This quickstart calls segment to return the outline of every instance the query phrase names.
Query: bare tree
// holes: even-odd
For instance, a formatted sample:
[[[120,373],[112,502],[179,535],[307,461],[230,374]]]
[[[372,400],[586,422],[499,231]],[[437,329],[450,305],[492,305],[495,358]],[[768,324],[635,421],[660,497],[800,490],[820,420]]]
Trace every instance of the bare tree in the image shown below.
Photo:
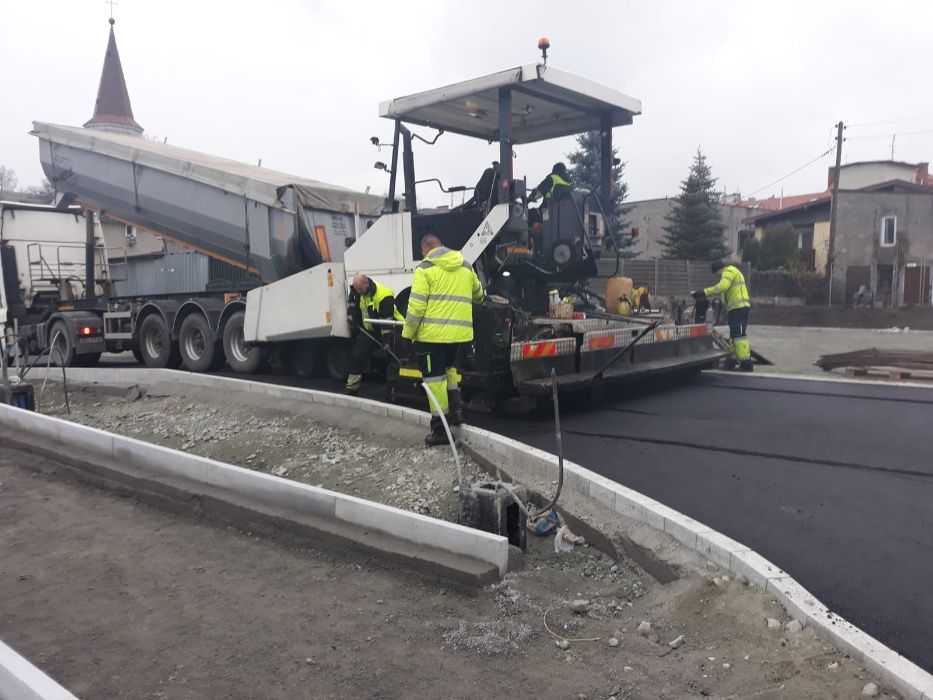
[[[23,193],[32,197],[45,203],[50,203],[54,201],[56,192],[55,188],[47,178],[42,178],[40,185],[29,186],[22,190]]]
[[[15,170],[0,165],[0,191],[4,191],[11,192],[15,191],[18,184],[18,178],[16,177]]]

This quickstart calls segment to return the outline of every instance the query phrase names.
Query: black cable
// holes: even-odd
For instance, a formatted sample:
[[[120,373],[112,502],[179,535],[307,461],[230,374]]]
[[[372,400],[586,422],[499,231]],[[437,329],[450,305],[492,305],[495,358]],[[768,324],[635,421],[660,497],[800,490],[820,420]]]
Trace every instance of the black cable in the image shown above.
[[[828,155],[836,148],[832,146],[818,156],[784,176],[747,194],[746,197],[756,194],[777,184],[797,173]]]

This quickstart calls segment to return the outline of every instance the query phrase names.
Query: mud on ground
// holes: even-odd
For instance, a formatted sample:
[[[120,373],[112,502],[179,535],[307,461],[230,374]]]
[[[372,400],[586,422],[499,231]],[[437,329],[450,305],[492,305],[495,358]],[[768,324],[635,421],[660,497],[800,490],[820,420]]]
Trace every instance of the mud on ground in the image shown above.
[[[588,546],[555,555],[551,538],[532,538],[523,569],[480,591],[464,590],[357,555],[313,548],[299,549],[248,532],[168,513],[71,481],[52,461],[0,447],[0,526],[6,535],[0,564],[0,636],[82,697],[135,698],[472,697],[508,694],[515,697],[618,698],[691,697],[856,698],[870,678],[857,664],[830,648],[809,629],[795,631],[780,606],[760,591],[707,566],[664,535],[616,517],[595,503],[566,503],[617,538],[623,531],[678,568],[679,579],[663,587],[627,558],[616,561]],[[127,403],[123,392],[75,386],[70,399],[73,420],[251,467],[387,502],[449,516],[455,503],[449,484],[453,468],[449,454],[415,447],[424,431],[366,417],[268,401],[191,391],[186,397],[162,395],[152,386],[149,397]],[[50,382],[42,401],[48,411],[58,411],[52,399],[62,391]],[[574,599],[588,600],[580,614],[571,610]],[[667,643],[682,635],[685,644],[674,650]],[[433,488],[411,486],[431,479]],[[643,621],[652,629],[636,632]]]

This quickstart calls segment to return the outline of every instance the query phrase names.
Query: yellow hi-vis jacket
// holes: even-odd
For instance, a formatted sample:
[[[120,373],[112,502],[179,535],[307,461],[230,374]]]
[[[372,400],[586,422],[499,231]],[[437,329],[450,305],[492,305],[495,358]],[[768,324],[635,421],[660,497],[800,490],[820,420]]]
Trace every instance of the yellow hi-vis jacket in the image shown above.
[[[732,265],[727,265],[723,270],[719,283],[703,290],[707,297],[721,295],[728,311],[751,306],[744,276],[738,268]]]
[[[551,173],[541,182],[532,194],[531,199],[533,201],[537,199],[539,195],[543,197],[542,202],[542,206],[547,206],[550,202],[555,188],[562,185],[568,187],[572,187],[571,183],[556,174]]]
[[[441,246],[430,251],[415,271],[403,332],[403,338],[428,343],[457,343],[473,341],[473,328],[472,305],[483,302],[484,294],[478,278],[470,265],[465,262],[461,253]]]
[[[359,305],[365,330],[373,332],[373,325],[366,320],[374,317],[378,319],[382,318],[403,321],[403,317],[396,307],[394,301],[394,292],[388,287],[370,279],[373,290],[369,295],[360,295]],[[388,308],[391,302],[391,310]]]

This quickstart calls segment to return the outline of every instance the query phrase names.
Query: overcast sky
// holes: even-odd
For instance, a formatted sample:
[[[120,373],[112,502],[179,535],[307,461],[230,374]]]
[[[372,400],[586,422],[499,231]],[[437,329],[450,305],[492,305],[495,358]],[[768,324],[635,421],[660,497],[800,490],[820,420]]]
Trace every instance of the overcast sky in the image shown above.
[[[389,160],[368,143],[372,134],[391,139],[391,123],[376,117],[379,101],[538,60],[537,38],[551,39],[550,64],[594,79],[643,101],[643,112],[631,126],[615,129],[632,200],[675,195],[697,147],[703,148],[721,188],[761,197],[823,190],[830,154],[778,184],[767,186],[831,148],[834,122],[849,122],[844,161],[890,159],[892,134],[896,133],[895,159],[916,162],[933,158],[933,92],[929,81],[933,3],[911,1],[653,2],[611,1],[463,2],[239,0],[117,0],[116,35],[136,119],[147,131],[178,145],[309,177],[379,193],[385,191],[387,175],[371,168],[375,160]],[[0,0],[0,62],[3,78],[0,118],[0,164],[16,169],[21,187],[40,182],[37,140],[27,135],[32,119],[79,126],[91,116],[107,39],[109,7],[103,0]],[[419,178],[438,176],[448,184],[472,184],[495,154],[494,146],[450,135],[417,153]],[[517,148],[516,173],[535,183],[574,145],[564,139]],[[437,204],[447,200],[429,185],[419,195]]]

